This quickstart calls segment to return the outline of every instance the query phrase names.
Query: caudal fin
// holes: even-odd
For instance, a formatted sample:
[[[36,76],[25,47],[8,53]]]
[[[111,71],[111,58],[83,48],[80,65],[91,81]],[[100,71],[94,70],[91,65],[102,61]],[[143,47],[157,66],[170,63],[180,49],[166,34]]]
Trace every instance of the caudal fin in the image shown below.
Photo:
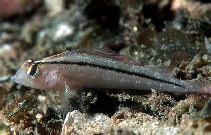
[[[203,82],[190,81],[186,81],[186,87],[185,85],[188,94],[189,93],[204,94],[211,95],[211,84]]]

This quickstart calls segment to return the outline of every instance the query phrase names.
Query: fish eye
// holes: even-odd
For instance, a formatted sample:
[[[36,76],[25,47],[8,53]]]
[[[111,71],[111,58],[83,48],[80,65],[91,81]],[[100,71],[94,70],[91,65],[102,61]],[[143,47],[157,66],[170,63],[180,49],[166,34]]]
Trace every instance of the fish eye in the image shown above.
[[[36,64],[32,64],[28,69],[26,75],[27,73],[27,77],[30,79],[34,79],[38,76],[39,72],[39,69]]]

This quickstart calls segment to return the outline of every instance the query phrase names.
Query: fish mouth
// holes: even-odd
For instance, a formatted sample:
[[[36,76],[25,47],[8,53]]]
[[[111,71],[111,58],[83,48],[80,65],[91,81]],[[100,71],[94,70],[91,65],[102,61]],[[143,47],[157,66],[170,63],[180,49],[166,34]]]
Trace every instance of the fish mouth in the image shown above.
[[[29,82],[28,84],[27,81],[28,80],[26,76],[25,77],[25,73],[23,69],[19,69],[16,73],[15,75],[11,76],[11,80],[16,83],[21,85],[28,86],[29,86]]]
[[[16,83],[20,84],[19,78],[21,77],[19,77],[15,74],[16,75],[11,76],[11,80]]]
[[[15,81],[16,76],[14,74],[12,77],[11,75],[11,79],[14,83]]]
[[[20,82],[18,80],[19,77],[18,77],[16,73],[15,75],[11,76],[11,80],[16,83]]]
[[[12,76],[11,79],[12,81],[18,84],[22,84],[23,86],[23,83],[21,83],[21,80],[19,75],[16,74]]]

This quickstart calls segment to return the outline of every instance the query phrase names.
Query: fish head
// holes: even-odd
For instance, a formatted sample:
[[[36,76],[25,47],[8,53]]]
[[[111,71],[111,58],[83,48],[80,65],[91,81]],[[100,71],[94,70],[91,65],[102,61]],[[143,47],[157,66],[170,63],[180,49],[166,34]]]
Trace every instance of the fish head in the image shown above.
[[[12,75],[12,80],[16,83],[29,87],[37,89],[46,90],[50,90],[55,91],[59,90],[63,88],[63,85],[60,70],[53,65],[47,64],[40,64],[39,61],[27,60],[20,68],[13,77]]]

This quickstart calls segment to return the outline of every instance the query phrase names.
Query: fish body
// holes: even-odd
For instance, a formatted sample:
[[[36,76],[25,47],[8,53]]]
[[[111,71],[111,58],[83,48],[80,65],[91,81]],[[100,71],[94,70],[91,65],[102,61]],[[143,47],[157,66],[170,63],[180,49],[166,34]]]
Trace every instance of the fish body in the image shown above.
[[[25,62],[13,77],[13,81],[19,84],[34,88],[43,90],[60,91],[64,90],[66,86],[72,89],[95,88],[112,89],[117,89],[150,90],[163,91],[181,93],[210,93],[209,87],[202,87],[197,84],[191,83],[187,81],[176,79],[167,74],[158,71],[148,67],[143,66],[136,62],[124,56],[111,52],[94,49],[77,49],[79,50],[68,51],[63,53],[48,57],[42,59],[37,61],[29,60]]]

